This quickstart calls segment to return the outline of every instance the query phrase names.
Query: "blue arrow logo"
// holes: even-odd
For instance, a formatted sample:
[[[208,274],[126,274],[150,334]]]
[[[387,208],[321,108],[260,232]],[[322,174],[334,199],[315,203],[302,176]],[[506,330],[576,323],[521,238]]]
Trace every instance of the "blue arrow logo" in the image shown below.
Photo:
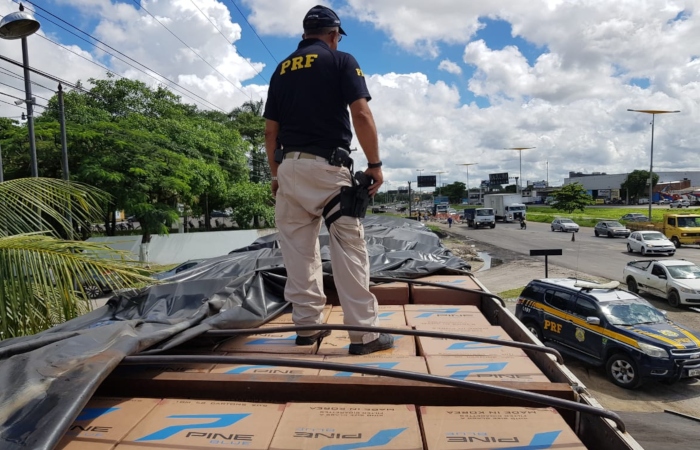
[[[505,362],[497,362],[495,363],[484,363],[462,364],[450,364],[445,367],[474,367],[474,369],[468,370],[463,370],[455,372],[448,377],[452,378],[461,379],[465,379],[469,376],[474,373],[489,372],[498,372],[502,370],[506,367],[507,363]]]
[[[352,450],[370,447],[378,447],[387,445],[397,436],[408,428],[401,428],[399,429],[395,429],[381,430],[365,442],[331,445],[323,447],[319,450]]]
[[[243,414],[224,414],[178,415],[173,415],[166,417],[170,419],[217,419],[212,422],[206,423],[192,423],[170,426],[143,437],[136,440],[137,442],[144,441],[153,441],[166,439],[182,431],[191,429],[212,428],[222,428],[227,427],[250,415],[248,412]]]
[[[101,407],[103,408],[95,407],[87,407],[82,410],[80,414],[76,419],[76,421],[91,420],[115,411],[121,409],[117,407]]]

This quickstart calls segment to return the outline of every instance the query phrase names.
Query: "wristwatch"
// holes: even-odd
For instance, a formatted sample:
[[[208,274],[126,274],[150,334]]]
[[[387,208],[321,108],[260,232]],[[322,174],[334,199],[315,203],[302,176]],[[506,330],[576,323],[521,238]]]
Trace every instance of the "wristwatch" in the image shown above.
[[[380,160],[379,162],[373,163],[368,163],[368,168],[370,168],[370,169],[382,167],[382,163]]]

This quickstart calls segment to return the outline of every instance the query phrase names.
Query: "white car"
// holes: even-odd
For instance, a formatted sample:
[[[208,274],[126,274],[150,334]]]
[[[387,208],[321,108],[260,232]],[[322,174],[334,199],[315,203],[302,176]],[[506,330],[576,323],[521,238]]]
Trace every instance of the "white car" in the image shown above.
[[[634,231],[627,239],[627,251],[630,253],[639,252],[643,255],[652,254],[665,254],[671,256],[675,255],[676,246],[661,233],[657,231]]]
[[[669,204],[670,208],[674,208],[675,207],[680,209],[681,208],[686,207],[684,208],[689,208],[690,204],[689,201],[685,200],[675,200]]]
[[[554,219],[551,225],[551,231],[570,232],[579,232],[579,225],[574,222],[573,220],[565,218],[561,218],[559,219]]]
[[[629,261],[623,270],[623,278],[631,292],[637,293],[641,290],[668,300],[669,305],[677,307],[683,304],[700,304],[700,267],[690,261],[674,259],[664,260],[648,260]]]

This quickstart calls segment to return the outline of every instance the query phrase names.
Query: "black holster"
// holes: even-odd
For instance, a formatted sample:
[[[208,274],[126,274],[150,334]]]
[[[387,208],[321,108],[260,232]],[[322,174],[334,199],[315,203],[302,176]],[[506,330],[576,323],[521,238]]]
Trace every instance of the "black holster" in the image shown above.
[[[326,226],[329,230],[333,222],[342,216],[347,216],[359,218],[364,218],[369,205],[370,197],[368,189],[373,180],[367,176],[364,172],[357,172],[352,179],[352,186],[346,186],[342,187],[340,193],[332,199],[329,202],[324,208],[323,213],[325,220]],[[340,204],[339,210],[329,216],[329,212],[338,204]]]

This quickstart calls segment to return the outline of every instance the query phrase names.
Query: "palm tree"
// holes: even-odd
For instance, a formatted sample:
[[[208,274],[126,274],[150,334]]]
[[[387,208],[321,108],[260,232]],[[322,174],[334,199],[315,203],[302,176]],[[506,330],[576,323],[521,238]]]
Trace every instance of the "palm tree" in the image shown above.
[[[100,206],[105,204],[110,195],[93,187],[78,183],[46,178],[23,178],[0,183],[0,339],[33,334],[91,310],[83,284],[99,275],[110,288],[115,289],[153,282],[137,262],[126,260],[126,253],[113,250],[103,244],[85,242],[77,239],[78,230],[100,221],[104,215]]]

